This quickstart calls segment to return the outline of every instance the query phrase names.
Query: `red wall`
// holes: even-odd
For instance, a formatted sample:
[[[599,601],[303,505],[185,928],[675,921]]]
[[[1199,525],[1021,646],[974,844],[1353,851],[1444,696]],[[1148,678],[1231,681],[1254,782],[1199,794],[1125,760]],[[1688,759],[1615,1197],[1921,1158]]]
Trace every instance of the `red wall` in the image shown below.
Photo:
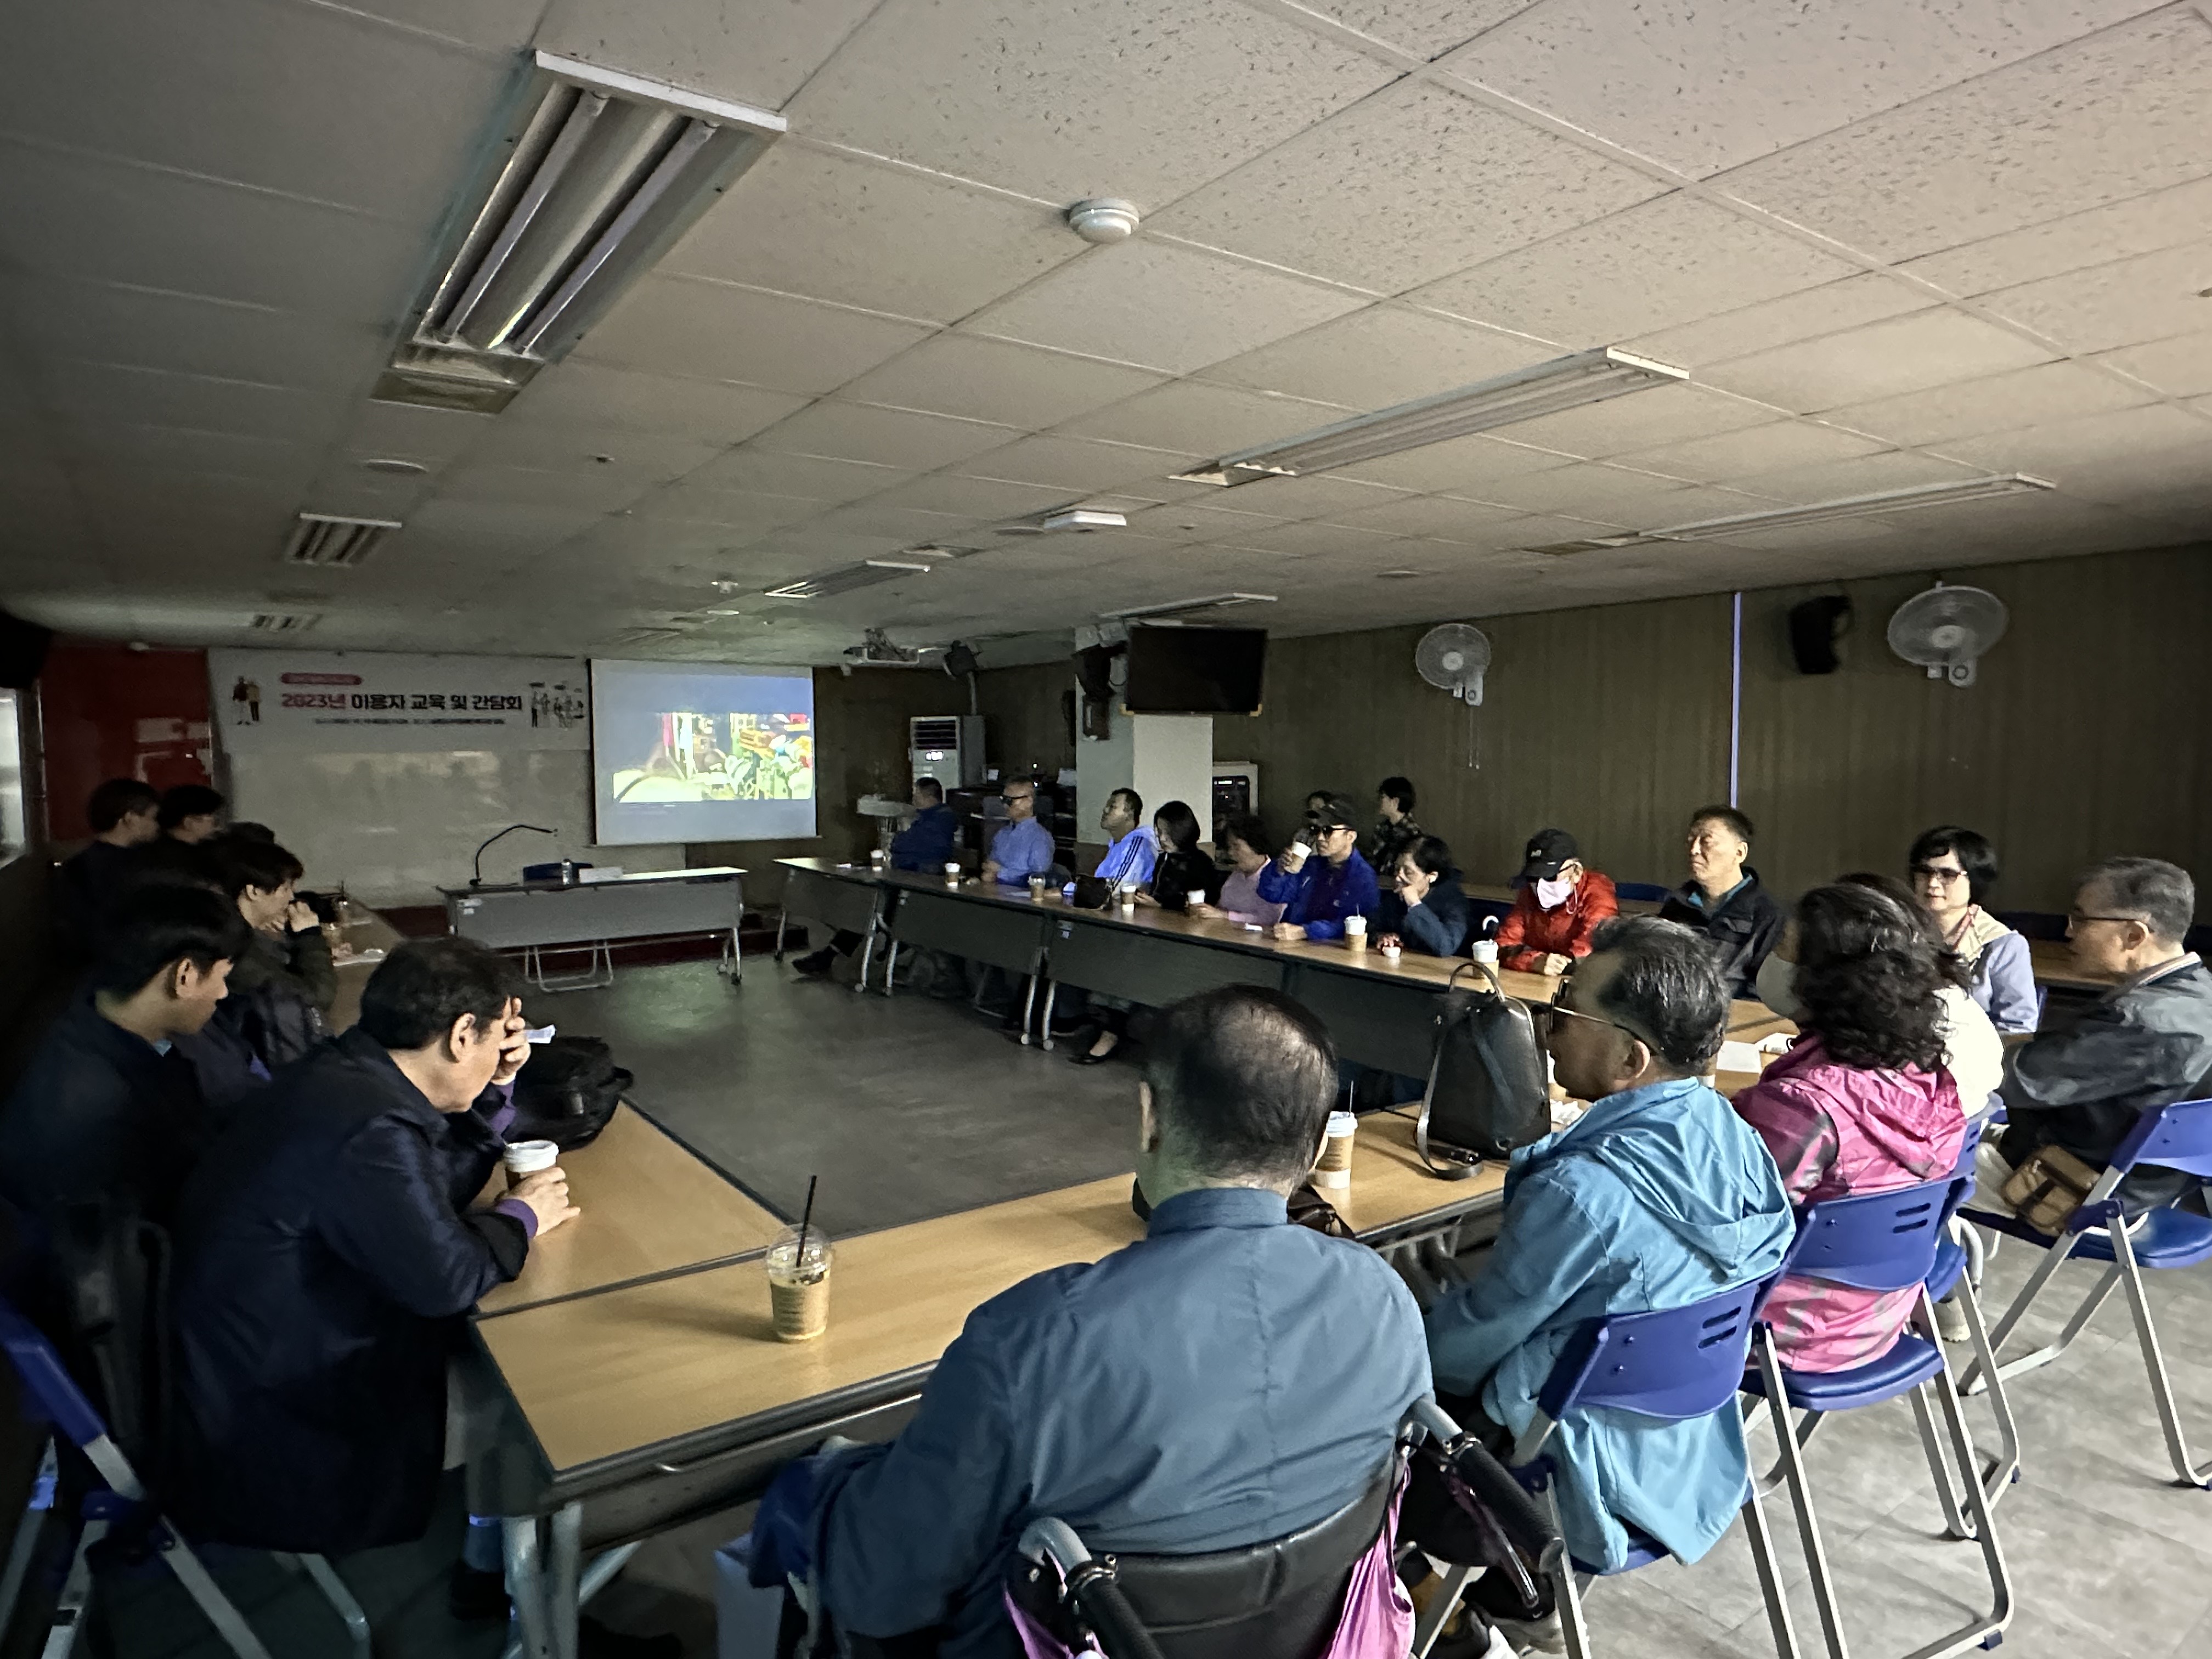
[[[186,782],[209,783],[212,750],[206,653],[199,649],[134,648],[115,644],[56,641],[39,681],[49,840],[82,840],[91,833],[83,818],[83,805],[92,788],[109,776],[137,777],[158,790]]]

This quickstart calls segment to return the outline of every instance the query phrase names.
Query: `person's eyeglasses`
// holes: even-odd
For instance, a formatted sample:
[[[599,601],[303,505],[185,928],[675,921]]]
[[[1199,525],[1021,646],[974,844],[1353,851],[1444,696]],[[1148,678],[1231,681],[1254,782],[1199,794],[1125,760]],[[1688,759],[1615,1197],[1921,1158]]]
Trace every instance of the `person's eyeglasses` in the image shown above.
[[[1530,1004],[1529,1011],[1535,1032],[1540,1040],[1550,1042],[1562,1019],[1578,1020],[1620,1030],[1650,1047],[1648,1041],[1624,1025],[1600,1016],[1592,1016],[1565,1006],[1557,999],[1548,1004]],[[1565,996],[1564,985],[1560,995]]]
[[[1911,866],[1909,872],[1913,878],[1923,881],[1938,878],[1948,885],[1967,878],[1968,872],[1961,869],[1952,869],[1921,865]]]
[[[1002,794],[999,799],[1002,804],[1007,805],[1020,804],[1030,801],[1034,798],[1028,795],[1012,795]]]
[[[2077,928],[2087,924],[2098,922],[2124,923],[2139,923],[2144,921],[2142,916],[2086,914],[2075,909],[2069,909],[2066,919],[2069,927]]]

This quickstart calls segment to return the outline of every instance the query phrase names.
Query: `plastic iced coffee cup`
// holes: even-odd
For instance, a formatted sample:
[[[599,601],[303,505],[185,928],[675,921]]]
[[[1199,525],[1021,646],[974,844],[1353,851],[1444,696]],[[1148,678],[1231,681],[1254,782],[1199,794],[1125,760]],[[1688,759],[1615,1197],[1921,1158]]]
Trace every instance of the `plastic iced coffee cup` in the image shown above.
[[[554,1167],[557,1163],[560,1152],[557,1146],[550,1140],[537,1139],[508,1144],[502,1151],[501,1160],[507,1174],[508,1185],[511,1188],[527,1175]]]
[[[1353,1113],[1334,1110],[1330,1114],[1320,1157],[1312,1173],[1312,1182],[1317,1188],[1344,1188],[1350,1187],[1352,1155],[1358,1121]]]
[[[822,1335],[828,1322],[833,1250],[830,1239],[817,1229],[807,1229],[802,1255],[799,1229],[786,1228],[767,1251],[766,1262],[772,1324],[777,1339],[789,1342],[805,1341]]]
[[[1352,915],[1345,918],[1344,924],[1346,940],[1348,947],[1354,951],[1364,951],[1367,945],[1367,920],[1364,916]]]
[[[1475,940],[1471,951],[1473,961],[1495,967],[1498,959],[1498,949],[1495,940],[1486,939]]]

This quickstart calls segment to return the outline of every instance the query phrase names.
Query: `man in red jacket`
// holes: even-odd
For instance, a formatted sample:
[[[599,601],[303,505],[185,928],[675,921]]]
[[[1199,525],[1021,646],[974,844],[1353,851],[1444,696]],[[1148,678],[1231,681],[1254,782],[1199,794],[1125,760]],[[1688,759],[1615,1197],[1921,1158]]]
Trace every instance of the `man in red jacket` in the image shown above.
[[[1563,829],[1549,828],[1539,830],[1526,847],[1520,890],[1513,908],[1497,932],[1500,964],[1506,969],[1557,975],[1564,973],[1573,959],[1590,954],[1592,935],[1600,925],[1619,913],[1614,885],[1611,878],[1583,865],[1577,840]]]

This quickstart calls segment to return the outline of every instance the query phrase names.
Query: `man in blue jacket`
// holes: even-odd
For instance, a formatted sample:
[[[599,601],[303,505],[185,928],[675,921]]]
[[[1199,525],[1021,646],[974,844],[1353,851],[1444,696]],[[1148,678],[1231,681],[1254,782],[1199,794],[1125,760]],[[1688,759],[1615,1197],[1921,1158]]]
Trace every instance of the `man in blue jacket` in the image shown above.
[[[1475,1277],[1437,1300],[1426,1316],[1439,1398],[1471,1427],[1502,1430],[1500,1445],[1528,1429],[1542,1386],[1572,1332],[1596,1316],[1685,1305],[1760,1278],[1778,1267],[1793,1236],[1793,1216],[1777,1169],[1759,1137],[1699,1077],[1720,1049],[1729,1011],[1728,990],[1705,944],[1687,928],[1648,917],[1607,922],[1542,1021],[1558,1080],[1571,1097],[1592,1103],[1575,1124],[1512,1154],[1501,1232]],[[1548,1445],[1560,1466],[1559,1501],[1567,1545],[1576,1559],[1612,1569],[1626,1561],[1628,1525],[1650,1534],[1683,1561],[1697,1560],[1726,1532],[1742,1501],[1748,1468],[1737,1413],[1726,1407],[1707,1417],[1673,1424],[1610,1413],[1567,1418]],[[1542,1639],[1506,1587],[1487,1574],[1474,1598],[1514,1640]]]
[[[1283,915],[1272,930],[1275,937],[1288,939],[1332,939],[1344,937],[1344,920],[1347,915],[1374,916],[1379,905],[1379,885],[1375,871],[1357,849],[1356,808],[1347,797],[1333,795],[1310,816],[1306,833],[1313,839],[1310,851],[1295,839],[1261,877],[1256,889],[1261,900],[1285,905]]]
[[[916,816],[892,838],[889,860],[891,868],[909,872],[940,872],[956,855],[959,823],[957,813],[945,803],[942,784],[933,776],[916,777],[910,798]],[[819,976],[829,973],[836,957],[851,955],[862,943],[859,933],[839,929],[826,947],[793,960],[793,968],[805,975]]]
[[[1401,1418],[1430,1385],[1417,1309],[1401,1282],[1366,1248],[1287,1223],[1285,1201],[1315,1162],[1333,1097],[1335,1069],[1329,1038],[1313,1016],[1279,993],[1236,986],[1206,993],[1163,1011],[1148,1046],[1139,1097],[1138,1172],[1153,1206],[1147,1237],[1097,1262],[1058,1268],[1028,1279],[977,1308],[930,1378],[915,1417],[892,1443],[831,1450],[786,1469],[763,1502],[752,1538],[756,1583],[805,1573],[843,1632],[880,1638],[933,1629],[942,1659],[1018,1659],[1024,1650],[1000,1598],[1015,1538],[1031,1518],[1057,1516],[1097,1552],[1204,1553],[1273,1539],[1334,1513],[1384,1468]]]

